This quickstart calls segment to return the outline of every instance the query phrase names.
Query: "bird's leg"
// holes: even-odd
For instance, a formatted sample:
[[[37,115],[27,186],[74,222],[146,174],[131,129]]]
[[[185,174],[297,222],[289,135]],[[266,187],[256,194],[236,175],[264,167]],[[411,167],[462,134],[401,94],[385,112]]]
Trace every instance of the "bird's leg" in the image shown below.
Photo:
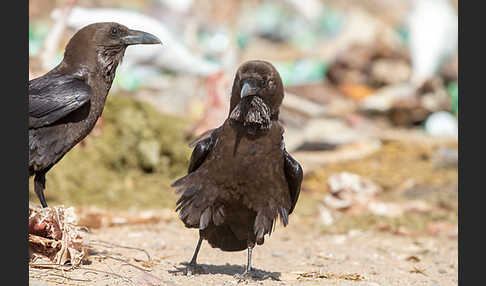
[[[34,190],[39,199],[41,203],[43,208],[47,208],[47,204],[44,196],[45,180],[45,173],[38,173],[35,175],[34,182]]]
[[[245,272],[242,274],[250,274],[251,270],[251,261],[252,251],[255,245],[255,243],[253,242],[248,242],[248,251],[247,264]]]
[[[248,245],[248,250],[247,263],[245,271],[241,274],[236,274],[235,277],[239,280],[245,280],[251,278],[253,278],[252,268],[251,265],[251,261],[252,251],[255,245],[255,242],[250,242],[249,240]]]
[[[203,272],[200,270],[204,270],[202,268],[198,266],[196,261],[197,259],[198,253],[200,249],[202,242],[203,239],[200,233],[199,237],[199,241],[198,242],[192,258],[187,268],[187,275],[191,275],[196,273]]]
[[[190,265],[195,265],[197,264],[196,259],[197,261],[197,256],[200,249],[201,243],[202,245],[202,240],[203,240],[201,235],[200,234],[199,238],[195,251],[192,258],[190,262]]]

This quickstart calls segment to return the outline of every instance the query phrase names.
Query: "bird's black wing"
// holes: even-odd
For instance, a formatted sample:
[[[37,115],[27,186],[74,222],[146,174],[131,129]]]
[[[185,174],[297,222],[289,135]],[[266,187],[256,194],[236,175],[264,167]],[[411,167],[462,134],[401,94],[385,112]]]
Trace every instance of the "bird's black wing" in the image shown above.
[[[45,76],[29,81],[29,128],[36,128],[48,125],[62,118],[71,112],[77,109],[90,100],[93,93],[91,87],[78,78],[70,75],[52,75],[46,74]]]
[[[291,214],[294,209],[298,199],[300,193],[301,185],[303,178],[303,171],[301,166],[284,148],[284,169],[285,175],[289,188],[290,195],[291,199],[291,208],[288,213]]]
[[[194,147],[200,142],[210,137],[214,131],[218,129],[219,128],[212,128],[214,129],[210,129],[204,132],[198,136],[189,143],[189,147]]]
[[[188,169],[188,174],[193,172],[199,168],[202,164],[211,150],[212,148],[212,143],[211,136],[207,138],[198,142],[193,151],[191,155],[190,161]]]
[[[172,183],[171,187],[177,187],[176,194],[182,193],[176,204],[176,211],[180,211],[179,215],[180,217],[187,227],[195,227],[203,229],[207,226],[208,220],[206,220],[210,217],[217,221],[222,221],[222,211],[216,211],[214,215],[208,216],[212,209],[213,208],[205,208],[211,204],[208,199],[201,190],[203,185],[198,183],[196,187],[190,182],[194,179],[200,179],[205,177],[199,176],[195,171],[201,167],[217,142],[222,127],[221,127],[214,130],[209,137],[198,141],[191,155],[190,161],[188,169],[188,174]],[[206,210],[207,210],[205,216],[201,212]],[[193,201],[197,201],[197,204],[192,204]]]
[[[216,141],[222,128],[217,128],[209,130],[204,133],[204,140],[200,136],[196,144],[195,142],[195,147],[191,155],[190,161],[188,169],[188,174],[193,172],[199,168],[205,160],[207,156],[210,152]]]

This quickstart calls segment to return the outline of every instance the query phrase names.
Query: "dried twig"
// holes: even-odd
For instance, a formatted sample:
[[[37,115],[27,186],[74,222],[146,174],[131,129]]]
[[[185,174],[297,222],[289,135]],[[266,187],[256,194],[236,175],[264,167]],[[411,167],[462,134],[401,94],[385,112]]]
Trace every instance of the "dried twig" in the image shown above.
[[[91,240],[90,243],[91,245],[94,241],[95,245],[97,243],[100,245],[107,246],[105,247],[112,248],[117,247],[121,248],[130,249],[141,251],[145,253],[148,259],[148,261],[151,261],[151,258],[149,254],[145,249],[134,247],[120,245],[105,241],[97,240]]]
[[[145,272],[149,272],[153,270],[150,269],[145,269],[141,267],[135,265],[131,263],[126,260],[121,258],[117,258],[109,255],[97,255],[103,258],[109,258],[118,261],[122,262],[126,265],[128,265]]]
[[[71,270],[75,268],[75,266],[71,265],[65,265],[53,263],[29,263],[29,267],[41,269],[56,269],[61,270],[59,269],[67,270]]]
[[[364,280],[365,278],[361,275],[356,273],[348,274],[341,274],[329,273],[311,272],[301,273],[300,276],[296,279],[300,280],[313,279],[335,279],[356,280]]]
[[[79,267],[79,269],[87,270],[91,272],[107,274],[111,275],[126,281],[132,283],[134,282],[129,278],[118,274],[113,272],[100,270],[92,268],[84,267]]]

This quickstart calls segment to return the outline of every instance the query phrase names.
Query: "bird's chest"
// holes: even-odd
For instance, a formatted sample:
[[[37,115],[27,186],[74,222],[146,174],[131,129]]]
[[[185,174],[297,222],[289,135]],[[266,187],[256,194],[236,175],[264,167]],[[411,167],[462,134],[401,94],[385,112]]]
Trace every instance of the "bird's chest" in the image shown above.
[[[219,174],[215,176],[216,183],[236,192],[248,189],[261,189],[268,181],[272,181],[279,185],[283,178],[283,151],[281,147],[281,135],[277,129],[271,131],[267,134],[258,138],[238,137],[237,133],[226,125],[211,155],[211,159],[214,173]]]

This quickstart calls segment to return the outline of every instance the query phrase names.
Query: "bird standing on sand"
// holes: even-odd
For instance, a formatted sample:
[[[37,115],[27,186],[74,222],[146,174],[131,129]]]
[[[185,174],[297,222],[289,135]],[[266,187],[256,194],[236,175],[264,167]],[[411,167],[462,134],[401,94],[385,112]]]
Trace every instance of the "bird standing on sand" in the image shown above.
[[[301,166],[286,152],[283,140],[283,129],[278,121],[279,111],[284,95],[283,85],[277,70],[269,62],[256,60],[247,62],[240,66],[235,77],[232,89],[229,115],[223,124],[208,136],[197,143],[191,156],[187,175],[174,182],[172,186],[177,188],[177,193],[181,193],[176,210],[187,228],[199,228],[199,240],[187,272],[196,271],[196,260],[203,239],[207,240],[211,246],[226,251],[235,251],[248,250],[248,260],[244,276],[251,275],[251,254],[255,244],[263,245],[265,233],[270,235],[278,216],[285,227],[288,223],[288,217],[293,211],[299,196],[303,174]]]
[[[59,65],[44,75],[29,81],[29,177],[35,174],[34,183],[34,189],[43,207],[48,207],[44,196],[45,180],[45,174],[73,147],[90,133],[101,114],[117,68],[123,57],[127,46],[138,44],[161,44],[160,40],[152,34],[135,30],[131,30],[124,26],[114,22],[93,23],[78,31],[70,40],[66,47],[63,60]]]

